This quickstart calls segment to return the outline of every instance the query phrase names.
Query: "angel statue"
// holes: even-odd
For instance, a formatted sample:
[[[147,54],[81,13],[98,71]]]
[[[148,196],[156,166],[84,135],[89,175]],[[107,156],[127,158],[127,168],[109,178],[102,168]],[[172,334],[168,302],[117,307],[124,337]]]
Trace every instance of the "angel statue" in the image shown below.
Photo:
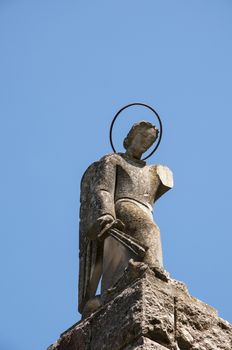
[[[80,210],[79,253],[79,312],[85,315],[92,300],[96,300],[95,294],[101,278],[101,293],[114,286],[123,274],[125,269],[128,265],[130,259],[145,263],[152,268],[163,268],[161,241],[159,228],[153,220],[153,203],[167,191],[173,187],[173,181],[172,172],[164,165],[148,165],[141,157],[153,144],[157,139],[159,131],[154,125],[146,121],[141,121],[134,124],[124,140],[125,153],[115,153],[107,155],[88,167],[82,178],[81,185],[81,203]]]

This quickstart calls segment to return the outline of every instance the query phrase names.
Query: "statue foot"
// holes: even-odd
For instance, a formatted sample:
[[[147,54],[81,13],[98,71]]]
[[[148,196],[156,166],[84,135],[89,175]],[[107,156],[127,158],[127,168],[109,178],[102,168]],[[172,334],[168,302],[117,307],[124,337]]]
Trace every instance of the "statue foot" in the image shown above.
[[[152,266],[150,267],[153,272],[154,272],[156,277],[166,282],[168,282],[170,278],[170,274],[161,267],[156,266]]]
[[[136,261],[134,259],[130,259],[128,263],[128,265],[127,269],[131,274],[132,275],[137,277],[141,275],[141,273],[145,272],[147,270],[148,266],[147,264],[142,262]]]
[[[100,294],[89,300],[87,302],[84,307],[82,314],[82,320],[88,317],[93,313],[100,307],[102,306],[101,300],[100,298]]]

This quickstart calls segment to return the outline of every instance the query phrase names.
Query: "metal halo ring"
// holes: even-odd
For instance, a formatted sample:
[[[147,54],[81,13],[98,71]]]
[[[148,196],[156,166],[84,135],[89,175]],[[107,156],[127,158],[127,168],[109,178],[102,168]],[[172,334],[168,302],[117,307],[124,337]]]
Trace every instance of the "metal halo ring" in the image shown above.
[[[145,160],[152,156],[159,146],[161,141],[163,129],[161,120],[158,114],[153,108],[148,105],[143,103],[135,102],[136,103],[131,103],[125,106],[118,111],[114,117],[111,124],[110,129],[110,143],[114,153],[117,153],[115,148],[113,144],[113,140],[112,135],[113,127],[117,118],[122,111],[132,106],[138,105],[136,106],[141,106],[145,107],[149,109],[154,113],[158,120],[159,124],[159,132],[158,141],[154,149],[144,158],[141,160]]]

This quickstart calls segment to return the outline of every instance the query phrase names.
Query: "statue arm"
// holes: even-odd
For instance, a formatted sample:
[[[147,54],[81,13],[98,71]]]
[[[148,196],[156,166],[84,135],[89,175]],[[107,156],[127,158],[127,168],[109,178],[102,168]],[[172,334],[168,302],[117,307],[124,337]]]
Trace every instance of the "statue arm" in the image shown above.
[[[171,170],[166,166],[160,165],[159,164],[156,168],[157,174],[160,182],[156,195],[155,200],[156,200],[173,187],[173,174]]]
[[[116,178],[116,163],[114,158],[109,156],[103,158],[100,162],[99,170],[96,175],[96,186],[92,189],[95,200],[96,205],[94,206],[96,209],[95,218],[94,222],[93,229],[88,232],[88,239],[96,239],[101,230],[109,223],[114,221],[116,217],[115,212],[115,207],[114,198]]]

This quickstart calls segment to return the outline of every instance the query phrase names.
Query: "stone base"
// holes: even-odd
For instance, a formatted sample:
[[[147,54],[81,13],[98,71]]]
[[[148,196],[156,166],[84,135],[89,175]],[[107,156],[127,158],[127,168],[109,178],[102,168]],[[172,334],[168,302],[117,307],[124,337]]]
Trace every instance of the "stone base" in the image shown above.
[[[125,350],[143,350],[141,349],[150,350],[167,350],[167,348],[161,345],[156,342],[155,342],[150,339],[145,337],[142,337],[134,343],[135,344],[130,345],[125,348],[122,349]]]
[[[180,350],[232,350],[232,326],[226,321],[218,317],[216,310],[197,299],[190,296],[184,284],[169,278],[165,278],[148,268],[144,263],[130,264],[130,265],[116,286],[103,295],[103,306],[89,317],[73,326],[61,335],[60,339],[53,345],[49,347],[49,350],[136,350],[144,349],[157,350],[173,349]]]

